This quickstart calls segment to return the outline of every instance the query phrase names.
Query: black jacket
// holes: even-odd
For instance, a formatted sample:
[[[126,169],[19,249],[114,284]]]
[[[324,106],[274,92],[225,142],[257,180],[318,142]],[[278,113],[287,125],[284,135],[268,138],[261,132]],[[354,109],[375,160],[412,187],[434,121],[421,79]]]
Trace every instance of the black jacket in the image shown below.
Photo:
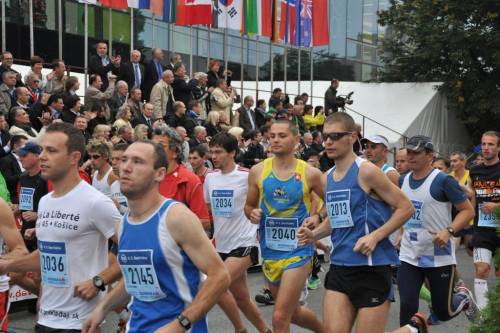
[[[100,55],[94,54],[89,60],[89,70],[88,72],[89,76],[95,74],[99,75],[103,83],[103,84],[100,90],[103,92],[108,88],[109,84],[108,77],[107,79],[107,74],[111,71],[113,75],[119,75],[119,67],[117,67],[111,63],[111,59],[108,58],[108,64],[105,66]]]
[[[19,177],[21,173],[21,169],[18,162],[16,158],[13,154],[9,154],[0,160],[0,171],[4,178],[6,182],[7,187],[10,193],[12,204],[18,204],[17,193],[18,192],[17,188]]]
[[[193,98],[192,92],[197,89],[198,81],[197,79],[192,79],[188,84],[181,76],[174,75],[174,80],[171,86],[173,90],[175,102],[179,102],[177,101],[183,102],[186,108],[188,108],[188,104]]]
[[[141,115],[142,116],[136,117],[132,120],[131,121],[131,125],[135,128],[137,125],[142,124],[146,125],[148,128],[148,132],[147,130],[148,135],[148,139],[151,139],[153,134],[153,130],[146,120],[146,119],[142,113]],[[155,121],[152,117],[151,119],[152,125]]]
[[[63,122],[65,122],[69,123],[73,125],[77,116],[76,114],[69,110],[63,110],[59,117]]]
[[[183,126],[183,118],[181,117],[176,117],[178,116],[174,113],[167,113],[164,118],[164,119],[168,126],[169,126],[175,129],[175,128],[179,126]]]
[[[205,127],[206,127],[207,136],[213,137],[214,136],[218,133],[222,131],[221,125],[218,122],[214,127],[211,123],[207,123]]]
[[[186,112],[182,119],[183,123],[183,125],[182,125],[186,130],[187,135],[190,139],[195,137],[195,127],[200,125],[199,124],[196,118],[189,113],[189,111],[186,111]]]
[[[257,164],[254,159],[265,159],[263,146],[260,144],[256,145],[252,142],[248,147],[244,155],[244,163],[245,167],[250,168],[254,165]]]
[[[222,76],[222,72],[218,73],[218,75],[216,75],[213,71],[209,71],[205,74],[207,74],[207,88],[214,87],[216,86],[216,81],[220,78],[225,78]],[[231,77],[228,76],[226,80],[227,85],[230,86],[231,84]]]
[[[9,131],[5,130],[0,130],[1,143],[0,152],[0,158],[2,158],[6,156],[8,154],[4,149],[7,145],[11,138]]]
[[[158,83],[161,78],[162,77],[158,77],[158,70],[155,63],[153,59],[144,64],[145,70],[145,74],[143,83],[142,94],[142,99],[148,101],[149,101],[151,92],[155,84]],[[165,67],[161,63],[162,70],[162,74],[165,70]]]
[[[120,98],[117,92],[115,91],[107,102],[108,105],[110,109],[111,116],[110,123],[114,123],[116,116],[118,110],[124,103],[125,98],[124,98],[120,100]]]
[[[134,86],[135,84],[135,72],[134,67],[132,62],[128,62],[121,65],[119,70],[119,74],[117,80],[117,82],[121,80],[125,81],[127,84],[130,91]],[[143,88],[145,81],[145,68],[143,65],[139,64],[139,68],[141,79],[140,85],[139,88]]]
[[[325,93],[325,108],[324,106],[325,113],[325,118],[328,114],[329,110],[332,109],[333,113],[338,112],[338,108],[344,106],[344,102],[340,100],[337,100],[336,96],[338,91],[331,86],[330,86]]]

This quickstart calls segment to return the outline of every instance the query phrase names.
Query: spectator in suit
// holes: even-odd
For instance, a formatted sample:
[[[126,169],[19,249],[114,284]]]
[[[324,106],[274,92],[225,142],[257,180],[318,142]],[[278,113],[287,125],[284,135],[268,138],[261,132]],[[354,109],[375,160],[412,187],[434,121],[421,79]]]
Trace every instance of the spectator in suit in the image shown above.
[[[131,53],[131,61],[120,66],[119,74],[117,80],[119,81],[123,80],[127,83],[128,87],[133,88],[133,87],[142,88],[144,84],[145,80],[145,67],[140,63],[141,57],[141,53],[137,50],[133,50]]]
[[[193,99],[199,101],[201,105],[201,110],[200,115],[198,118],[203,126],[206,122],[207,116],[210,111],[211,107],[210,102],[210,98],[211,94],[216,87],[212,87],[208,88],[207,87],[208,78],[206,73],[198,73],[198,83],[192,93],[193,95]]]
[[[186,129],[188,137],[193,138],[194,136],[194,130],[196,126],[200,126],[201,125],[198,120],[198,117],[201,111],[201,106],[199,101],[193,100],[191,101],[190,101],[188,105],[188,109],[183,118],[183,127]]]
[[[1,67],[0,65],[0,75],[2,75],[6,72],[13,72],[15,75],[16,80],[15,87],[19,87],[24,86],[23,82],[22,81],[22,77],[20,73],[13,69],[12,70],[13,60],[13,55],[9,52],[4,52],[0,54]]]
[[[24,77],[25,86],[27,84],[29,75],[34,74],[38,77],[39,81],[39,87],[43,92],[47,93],[51,93],[52,89],[52,83],[51,81],[55,75],[54,71],[53,71],[47,75],[42,74],[43,64],[44,60],[38,56],[33,56],[30,60],[30,69],[28,73]]]
[[[173,108],[173,112],[166,115],[165,120],[166,124],[170,127],[175,128],[179,126],[183,126],[183,118],[186,111],[186,108],[183,102],[175,102]]]
[[[154,85],[158,83],[161,79],[163,73],[165,69],[161,62],[163,58],[163,51],[156,47],[151,49],[152,57],[150,61],[145,64],[145,79],[143,89],[142,88],[144,100],[150,100],[150,95]]]
[[[41,89],[39,87],[40,80],[38,75],[36,74],[28,74],[26,78],[26,85],[25,85],[28,90],[30,97],[28,103],[28,105],[32,105],[38,102],[42,99],[43,93]]]
[[[31,122],[34,128],[39,131],[41,127],[41,122],[37,119],[42,116],[42,114],[45,110],[47,104],[50,99],[50,95],[46,94],[39,103],[35,103],[34,105],[30,106],[28,104],[30,95],[26,87],[19,87],[14,90],[14,95],[16,99],[16,102],[12,104],[11,109],[14,107],[20,107],[24,109],[28,114]]]
[[[80,84],[78,80],[78,77],[74,76],[70,76],[66,79],[65,84],[65,88],[63,93],[61,94],[63,98],[65,104],[68,97],[77,95],[76,91],[80,88]]]
[[[141,116],[135,118],[130,122],[134,128],[141,124],[147,126],[147,139],[151,139],[154,130],[158,124],[163,123],[163,119],[155,119],[153,115],[154,111],[153,110],[153,103],[145,103],[143,106]]]
[[[239,114],[239,127],[243,128],[244,131],[243,136],[245,137],[249,135],[252,130],[258,129],[256,117],[255,112],[251,108],[254,104],[254,100],[252,96],[245,96],[243,105],[237,110]]]
[[[28,114],[23,108],[19,107],[13,107],[10,112],[10,118],[13,124],[9,131],[12,137],[17,135],[21,135],[27,138],[29,142],[34,142],[40,144],[43,137],[47,128],[51,121],[51,117],[49,112],[45,112],[41,118],[39,119],[43,126],[40,132],[36,131],[30,124],[30,119]]]
[[[212,111],[223,111],[225,114],[231,126],[239,126],[235,123],[236,119],[231,110],[234,103],[234,98],[236,94],[236,90],[234,88],[229,96],[226,92],[227,88],[227,84],[226,80],[222,79],[218,79],[216,84],[216,88],[213,90],[211,99]]]
[[[128,104],[131,110],[133,117],[140,117],[142,110],[143,106],[142,99],[142,93],[141,89],[137,88],[132,88],[130,91],[129,99],[128,100]]]
[[[195,129],[194,133],[195,133],[194,137],[189,140],[189,144],[190,148],[200,145],[204,145],[206,147],[208,143],[206,139],[207,139],[207,133],[205,127],[201,126],[196,126]]]
[[[133,140],[133,135],[132,128],[126,125],[122,125],[124,126],[119,127],[117,133],[117,135],[120,139],[117,144],[124,143],[129,145],[133,143],[132,138]]]
[[[304,147],[302,148],[304,148],[302,153],[301,154],[303,160],[307,161],[309,158],[313,150],[315,153],[316,151],[312,146],[313,141],[313,137],[311,133],[305,133],[303,136],[303,143],[300,144]]]
[[[6,182],[11,198],[12,204],[18,204],[18,194],[17,196],[18,188],[19,176],[24,170],[21,165],[16,154],[12,153],[7,155],[0,159],[0,171]],[[13,136],[10,141],[10,151],[16,150],[22,147],[28,140],[27,138],[21,135]]]
[[[115,92],[113,93],[111,97],[107,102],[109,106],[111,114],[111,122],[113,122],[116,118],[116,114],[119,108],[126,103],[126,100],[129,89],[128,90],[128,85],[125,81],[121,80],[123,81],[118,81],[115,86],[116,88]]]
[[[2,74],[2,78],[3,82],[0,86],[0,109],[4,114],[8,113],[12,105],[15,105],[16,101],[14,94],[16,83],[16,74],[13,72],[7,71]]]
[[[103,42],[99,42],[97,46],[97,54],[92,55],[89,60],[89,68],[88,75],[97,75],[101,77],[102,83],[101,87],[99,88],[102,92],[106,91],[110,83],[108,79],[109,76],[114,75],[116,80],[116,76],[118,76],[120,67],[121,60],[121,56],[111,57],[111,61],[107,54],[107,45]]]
[[[64,122],[71,123],[69,124],[74,124],[77,116],[81,115],[80,111],[81,109],[81,101],[78,95],[72,95],[67,98],[66,103],[66,109],[63,110],[59,118],[60,119]],[[85,123],[85,127],[87,127],[87,123]]]
[[[173,105],[175,101],[174,97],[174,93],[171,85],[174,80],[174,75],[172,71],[167,70],[162,73],[162,78],[159,82],[155,84],[151,92],[150,99],[151,104],[152,102],[154,113],[154,119],[163,119],[167,113],[173,112]]]
[[[88,143],[88,141],[92,138],[92,134],[87,130],[88,126],[87,118],[85,116],[81,115],[77,115],[75,118],[74,125],[80,130],[81,130],[85,138],[85,142]]]
[[[257,102],[255,110],[255,115],[257,123],[257,125],[259,128],[263,125],[265,125],[265,118],[267,114],[267,110],[266,112],[267,106],[265,100],[261,99],[260,98]]]
[[[208,66],[207,79],[207,87],[209,88],[214,87],[214,88],[218,86],[216,81],[222,78],[226,80],[228,86],[232,85],[231,84],[231,80],[232,72],[226,69],[221,73],[220,72],[220,63],[217,59],[213,59],[209,62]]]
[[[177,53],[172,53],[169,58],[170,62],[167,66],[166,69],[172,71],[172,74],[174,71],[174,67],[176,62],[182,61],[181,56]]]
[[[314,131],[312,134],[313,141],[311,145],[311,147],[315,149],[318,153],[323,154],[323,152],[325,149],[323,145],[322,144],[323,140],[321,132],[318,131]]]
[[[59,119],[64,107],[64,104],[62,96],[58,94],[52,94],[49,99],[47,105],[47,107],[45,111],[50,112],[54,120],[55,119]],[[38,117],[41,117],[41,113],[39,113]]]
[[[244,157],[244,163],[245,167],[250,168],[254,165],[262,162],[265,158],[264,147],[260,143],[262,139],[262,135],[260,130],[252,130],[250,133],[251,142],[245,152]]]
[[[219,120],[220,114],[216,111],[210,111],[207,118],[206,128],[207,132],[207,136],[211,137],[215,136],[219,132],[223,131],[221,125],[219,124]]]
[[[94,103],[99,102],[103,104],[106,108],[105,115],[108,122],[111,120],[111,114],[109,106],[107,102],[111,97],[114,91],[115,85],[116,77],[113,76],[109,77],[109,85],[107,89],[103,92],[100,90],[103,84],[101,77],[95,74],[89,76],[89,86],[85,93],[85,106],[87,109],[91,109]]]
[[[198,73],[194,73],[193,77],[189,83],[187,82],[189,78],[185,74],[186,72],[184,64],[181,62],[177,62],[174,67],[174,80],[171,86],[172,86],[174,93],[174,97],[176,101],[181,101],[187,106],[192,99],[192,93],[196,88],[198,84]]]
[[[54,69],[53,71],[54,75],[51,81],[52,85],[52,88],[51,93],[54,94],[62,94],[64,90],[65,84],[66,79],[67,81],[67,76],[64,74],[66,70],[65,64],[63,60],[58,59],[54,59],[56,60],[53,60],[52,65]]]
[[[0,159],[4,157],[8,154],[10,153],[10,144],[11,136],[8,130],[6,130],[6,121],[5,116],[4,114],[0,112]]]

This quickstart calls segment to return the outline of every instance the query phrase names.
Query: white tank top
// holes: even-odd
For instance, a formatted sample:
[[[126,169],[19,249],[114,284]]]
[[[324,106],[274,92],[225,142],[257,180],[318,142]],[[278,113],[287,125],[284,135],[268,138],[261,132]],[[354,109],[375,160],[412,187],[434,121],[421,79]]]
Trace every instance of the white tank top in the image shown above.
[[[6,275],[1,275],[0,278],[0,292],[3,292],[9,290],[9,284],[10,278]],[[4,248],[4,244],[3,237],[0,236],[0,251],[4,251],[3,250]],[[1,252],[0,253],[0,259],[1,257]]]
[[[96,171],[93,178],[92,182],[92,186],[98,190],[105,195],[109,197],[111,196],[111,187],[108,183],[108,179],[109,175],[112,171],[112,170],[111,166],[108,171],[101,180],[98,180],[98,174],[99,174],[97,170]]]

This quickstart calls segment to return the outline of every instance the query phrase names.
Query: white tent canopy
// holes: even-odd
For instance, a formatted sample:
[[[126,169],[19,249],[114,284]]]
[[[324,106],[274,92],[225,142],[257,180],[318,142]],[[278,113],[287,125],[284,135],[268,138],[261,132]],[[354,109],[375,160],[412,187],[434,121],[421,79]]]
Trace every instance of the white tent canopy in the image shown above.
[[[429,136],[434,142],[436,151],[448,155],[453,151],[459,150],[464,151],[473,146],[471,140],[463,124],[455,116],[453,110],[447,108],[447,98],[440,93],[434,88],[441,83],[379,83],[341,82],[337,93],[344,95],[354,91],[353,99],[354,103],[348,107],[347,111],[356,121],[364,126],[363,132],[365,137],[375,134],[383,135],[388,138],[391,148],[400,148],[403,143],[403,136],[424,135]],[[287,82],[286,89],[283,82],[273,82],[273,88],[279,87],[289,95],[292,103],[295,95],[305,92],[310,95],[308,104],[317,105],[324,105],[324,94],[330,85],[330,81],[320,81],[314,82],[311,96],[311,82],[300,82],[300,92],[298,82]],[[232,83],[243,97],[249,95],[256,97],[255,88],[256,82],[244,82],[242,93],[240,88],[240,80]],[[258,82],[259,93],[258,98],[268,100],[271,95],[271,82]]]

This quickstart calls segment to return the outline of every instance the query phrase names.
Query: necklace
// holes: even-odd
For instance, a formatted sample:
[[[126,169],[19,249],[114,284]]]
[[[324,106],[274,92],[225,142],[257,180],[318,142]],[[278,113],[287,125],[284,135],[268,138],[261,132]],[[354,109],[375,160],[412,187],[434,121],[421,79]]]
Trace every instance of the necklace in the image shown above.
[[[131,217],[138,217],[144,214],[145,213],[158,203],[161,199],[160,197],[153,205],[149,206],[146,210],[139,214],[135,215],[131,215],[133,214],[129,213],[130,218]]]

